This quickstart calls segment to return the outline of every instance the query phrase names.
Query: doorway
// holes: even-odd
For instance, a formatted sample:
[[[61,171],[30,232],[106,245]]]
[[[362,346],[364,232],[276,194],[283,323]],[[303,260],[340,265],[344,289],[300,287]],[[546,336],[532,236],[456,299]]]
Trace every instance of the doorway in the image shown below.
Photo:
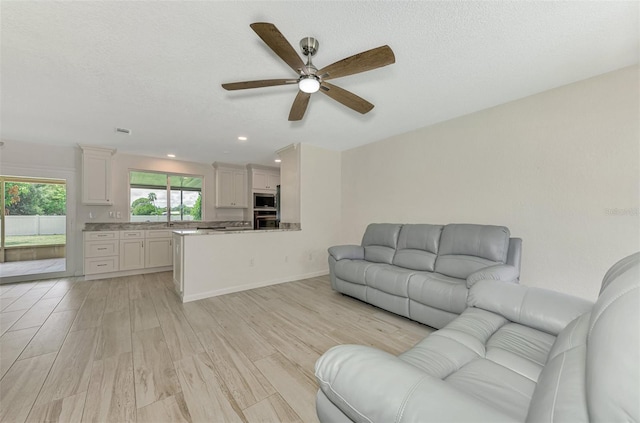
[[[65,180],[42,178],[8,176],[0,175],[0,278],[22,277],[32,275],[36,275],[62,272],[66,271],[67,225],[67,185]]]

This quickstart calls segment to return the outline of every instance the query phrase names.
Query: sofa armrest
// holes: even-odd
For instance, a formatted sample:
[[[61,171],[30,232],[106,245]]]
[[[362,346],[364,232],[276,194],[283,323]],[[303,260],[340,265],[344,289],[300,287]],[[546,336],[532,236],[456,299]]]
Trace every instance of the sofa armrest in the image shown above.
[[[337,246],[333,246],[328,249],[329,254],[336,260],[349,259],[360,260],[364,260],[364,248],[359,245],[341,245]]]
[[[330,401],[354,422],[369,422],[432,421],[436,422],[485,421],[497,422],[514,420],[510,417],[443,381],[434,377],[388,353],[370,347],[353,345],[341,345],[328,350],[316,363],[316,377],[322,391]]]
[[[467,306],[479,308],[499,314],[511,321],[525,325],[551,334],[556,335],[576,318],[592,309],[593,303],[583,299],[565,294],[540,288],[528,287],[503,281],[491,280],[482,280],[474,284],[470,289],[467,300]]]
[[[520,273],[521,267],[522,238],[510,238],[507,259],[506,264],[514,266]]]
[[[518,282],[519,272],[517,268],[513,266],[505,264],[497,265],[487,267],[473,273],[467,277],[467,287],[470,288],[477,282],[481,280],[498,280],[506,282]]]

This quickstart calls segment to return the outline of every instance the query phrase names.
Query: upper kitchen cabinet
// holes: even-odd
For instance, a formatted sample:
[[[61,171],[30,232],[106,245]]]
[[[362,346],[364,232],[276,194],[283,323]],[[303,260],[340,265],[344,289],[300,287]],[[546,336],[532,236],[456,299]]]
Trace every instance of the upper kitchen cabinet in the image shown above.
[[[216,181],[216,208],[248,208],[247,176],[247,171],[245,167],[215,162],[213,165],[215,169]]]
[[[278,168],[274,168],[254,165],[249,165],[251,177],[251,183],[252,191],[257,192],[271,192],[275,193],[280,182],[280,172]]]
[[[111,185],[112,157],[117,150],[98,147],[88,146],[80,146],[82,150],[82,203],[88,205],[112,205]]]

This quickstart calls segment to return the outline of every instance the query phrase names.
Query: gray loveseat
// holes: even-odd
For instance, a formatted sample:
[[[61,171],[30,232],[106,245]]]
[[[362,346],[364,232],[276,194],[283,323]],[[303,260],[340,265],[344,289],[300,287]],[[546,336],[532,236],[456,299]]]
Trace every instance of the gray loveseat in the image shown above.
[[[595,304],[560,293],[492,280],[479,281],[471,287],[468,300],[469,308],[444,328],[433,333],[399,357],[366,346],[342,345],[330,349],[316,362],[316,374],[320,387],[317,398],[317,412],[321,422],[503,422],[640,422],[639,314],[640,310],[640,252],[617,262],[604,277],[599,297]]]
[[[361,245],[343,245],[329,248],[329,259],[330,277],[332,288],[337,291],[406,317],[436,328],[443,327],[465,310],[468,290],[477,281],[483,279],[495,279],[507,282],[518,282],[520,268],[521,238],[510,238],[509,230],[502,226],[463,224],[435,225],[424,224],[370,224],[365,231]]]

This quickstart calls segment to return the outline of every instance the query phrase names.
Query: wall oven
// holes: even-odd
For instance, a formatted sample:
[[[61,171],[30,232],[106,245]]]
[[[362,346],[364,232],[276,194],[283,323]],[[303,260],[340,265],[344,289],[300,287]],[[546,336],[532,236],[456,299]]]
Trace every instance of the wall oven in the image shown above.
[[[258,210],[254,210],[254,229],[273,229],[278,227],[276,211]]]

